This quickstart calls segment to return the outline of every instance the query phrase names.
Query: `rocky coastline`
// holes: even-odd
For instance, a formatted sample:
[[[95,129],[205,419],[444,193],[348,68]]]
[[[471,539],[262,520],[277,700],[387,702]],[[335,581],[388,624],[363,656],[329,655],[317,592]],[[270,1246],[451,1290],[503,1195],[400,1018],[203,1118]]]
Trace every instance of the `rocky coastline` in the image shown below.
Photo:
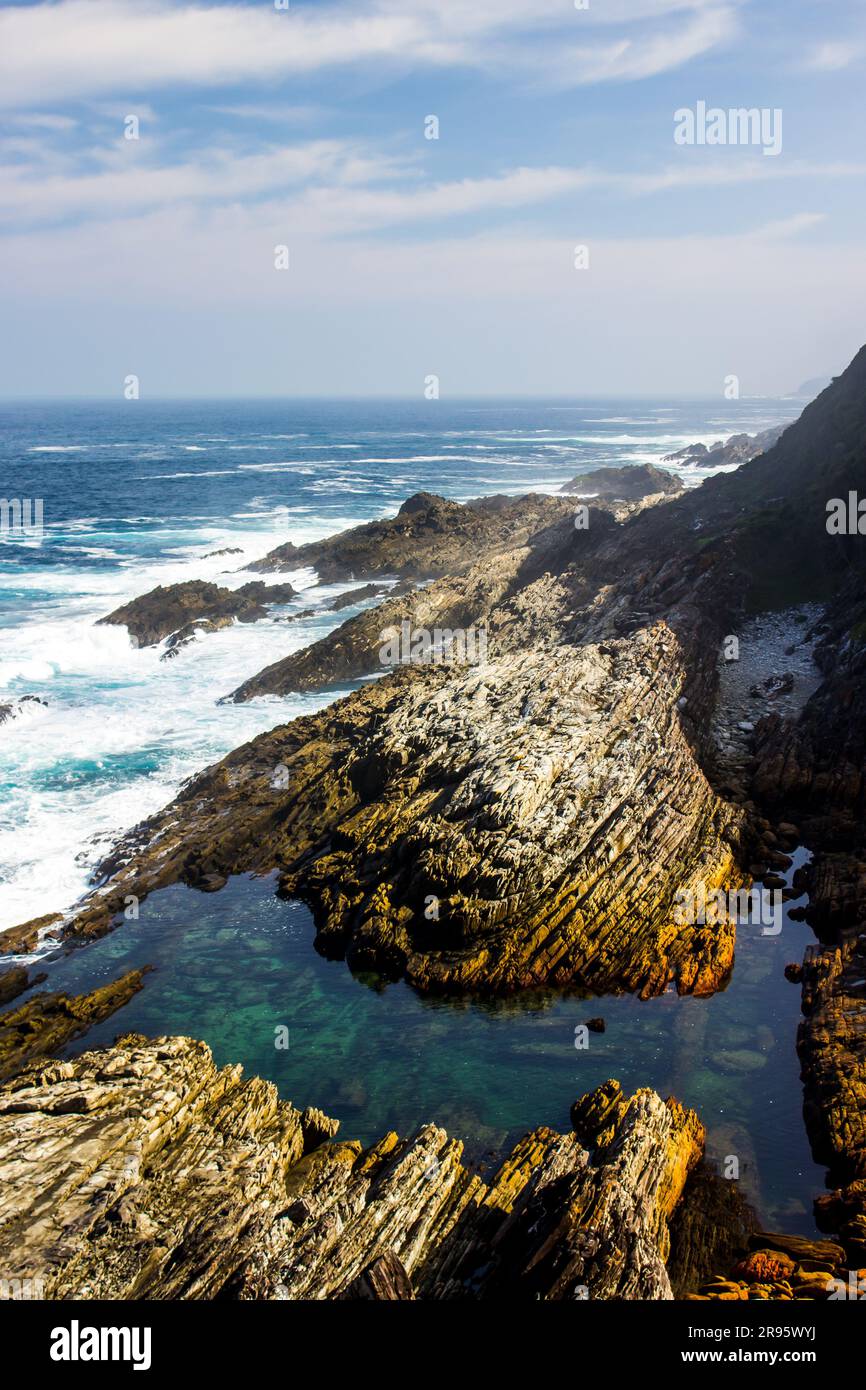
[[[69,945],[122,928],[124,906],[174,882],[217,893],[232,873],[279,871],[279,894],[311,905],[320,952],[428,992],[505,993],[542,985],[608,992],[710,994],[724,986],[735,963],[734,923],[679,919],[677,895],[765,879],[799,841],[812,853],[803,915],[818,938],[800,967],[804,1016],[798,1038],[808,1135],[835,1188],[815,1204],[825,1242],[762,1231],[705,1176],[700,1119],[647,1090],[626,1098],[614,1080],[574,1104],[572,1135],[530,1132],[490,1180],[463,1167],[459,1142],[431,1124],[406,1141],[390,1134],[371,1149],[334,1141],[334,1124],[318,1111],[297,1112],[266,1083],[214,1065],[206,1046],[184,1038],[121,1038],[113,1048],[62,1061],[51,1056],[143,982],[126,980],[81,1002],[37,994],[0,1017],[0,1122],[11,1157],[0,1221],[4,1267],[44,1279],[48,1297],[323,1298],[825,1298],[866,1265],[866,566],[857,539],[828,536],[825,502],[863,484],[866,348],[798,421],[735,471],[622,516],[611,503],[575,511],[577,497],[494,498],[462,505],[420,493],[392,517],[304,547],[283,545],[254,566],[263,574],[314,566],[321,582],[403,581],[401,589],[223,696],[232,701],[360,685],[322,711],[271,729],[194,778],[168,807],[119,840],[87,896],[52,929]],[[816,682],[800,704],[771,704],[787,672],[757,662],[756,718],[738,720],[740,738],[719,738],[726,642],[754,621],[807,605]],[[194,584],[182,596],[156,591],[109,616],[138,641],[188,640],[198,625],[250,619],[266,602],[255,582],[236,593]],[[405,622],[412,630],[484,628],[485,659],[381,665],[382,632]],[[16,961],[0,977],[7,991],[27,993]],[[36,922],[14,929],[18,943],[33,941]],[[16,1157],[25,1143],[38,1145],[35,1165]],[[725,1240],[707,1235],[724,1211]]]

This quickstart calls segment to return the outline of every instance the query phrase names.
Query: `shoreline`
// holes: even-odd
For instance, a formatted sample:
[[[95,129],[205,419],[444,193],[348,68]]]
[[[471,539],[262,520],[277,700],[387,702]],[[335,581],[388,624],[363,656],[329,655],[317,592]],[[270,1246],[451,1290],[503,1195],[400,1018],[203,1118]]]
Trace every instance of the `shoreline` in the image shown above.
[[[568,499],[488,499],[464,508],[424,493],[409,498],[394,520],[360,526],[313,547],[319,576],[364,582],[394,572],[409,582],[409,591],[349,620],[300,655],[307,689],[324,691],[336,675],[374,675],[369,635],[395,605],[410,606],[415,621],[484,622],[490,638],[489,658],[477,670],[457,664],[396,670],[313,714],[259,736],[192,780],[172,805],[120,841],[102,867],[103,883],[63,925],[67,944],[111,933],[130,901],[147,913],[174,883],[219,895],[238,872],[279,872],[279,898],[298,898],[312,905],[320,954],[345,959],[352,972],[405,981],[430,1000],[460,990],[492,998],[541,985],[629,991],[645,1000],[676,990],[699,1001],[727,988],[734,963],[734,929],[722,923],[674,922],[672,897],[697,881],[712,889],[749,880],[745,865],[759,863],[765,887],[786,867],[796,831],[789,794],[775,819],[762,815],[745,786],[723,799],[714,788],[712,721],[717,708],[718,654],[725,632],[743,624],[743,574],[761,603],[762,586],[781,583],[776,556],[756,554],[748,524],[730,523],[739,506],[805,437],[818,402],[769,454],[706,486],[619,518],[599,503],[587,511],[588,526],[575,528]],[[718,1269],[701,1297],[787,1297],[797,1267],[789,1237],[762,1235],[766,1243],[731,1269]],[[807,1024],[801,1030],[801,1057],[826,1046],[816,1028],[822,984],[806,954]],[[791,866],[798,899],[806,882],[813,902],[791,911],[808,917],[822,912],[820,830],[814,863]],[[638,1101],[619,1103],[609,1081],[577,1104],[571,1119],[579,1138],[592,1139],[583,1108],[613,1105],[622,1122]],[[799,727],[774,713],[755,724],[749,771],[764,776],[765,742]],[[858,1246],[855,1187],[818,1212]],[[671,1213],[704,1146],[686,1115],[691,1157],[680,1162]],[[258,565],[283,571],[314,553],[289,546]],[[668,1244],[663,1225],[650,1212],[651,1236],[664,1260]],[[298,680],[298,660],[277,663],[284,690]],[[761,1056],[735,1047],[728,1055],[747,1073]],[[656,1298],[670,1296],[663,1264],[648,1286]],[[840,1245],[834,1247],[833,1275],[852,1267]],[[657,548],[663,535],[677,554],[675,566]],[[802,1297],[819,1297],[802,1267]],[[791,598],[804,576],[790,568]],[[802,843],[816,839],[807,819]]]

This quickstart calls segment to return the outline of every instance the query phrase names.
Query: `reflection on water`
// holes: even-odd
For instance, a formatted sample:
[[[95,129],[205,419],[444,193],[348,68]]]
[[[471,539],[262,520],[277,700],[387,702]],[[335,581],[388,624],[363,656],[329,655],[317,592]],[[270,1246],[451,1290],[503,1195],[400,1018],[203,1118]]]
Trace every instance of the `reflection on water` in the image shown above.
[[[68,1050],[77,1051],[112,1040],[121,1031],[190,1034],[209,1043],[219,1064],[234,1062],[276,1083],[282,1096],[300,1106],[314,1104],[341,1121],[341,1135],[371,1143],[390,1128],[406,1134],[430,1119],[466,1141],[469,1156],[482,1163],[539,1123],[567,1130],[572,1099],[613,1075],[628,1089],[649,1085],[696,1108],[709,1131],[709,1153],[715,1158],[739,1157],[741,1182],[767,1225],[812,1234],[811,1200],[823,1187],[824,1170],[813,1164],[802,1122],[799,1071],[795,1045],[801,991],[783,978],[784,963],[801,959],[812,932],[787,918],[779,936],[763,936],[753,927],[740,928],[734,974],[727,989],[708,1000],[682,999],[672,993],[644,1002],[629,996],[582,999],[543,992],[492,1002],[422,998],[403,983],[385,985],[374,976],[353,977],[344,963],[323,960],[312,948],[313,928],[307,908],[275,899],[273,881],[238,877],[217,894],[204,895],[178,884],[141,903],[141,917],[88,947],[40,965],[50,973],[44,988],[81,992],[144,963],[156,966],[138,997]],[[600,1014],[607,1024],[604,1034],[591,1033],[588,1050],[575,1050],[574,1026]],[[277,1050],[274,1037],[281,1026],[289,1029],[289,1049]]]

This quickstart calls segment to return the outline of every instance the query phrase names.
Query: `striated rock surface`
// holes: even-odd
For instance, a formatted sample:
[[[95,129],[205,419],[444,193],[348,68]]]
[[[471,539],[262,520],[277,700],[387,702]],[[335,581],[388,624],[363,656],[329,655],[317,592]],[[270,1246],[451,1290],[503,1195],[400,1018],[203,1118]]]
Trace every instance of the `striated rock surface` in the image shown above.
[[[419,633],[483,633],[485,652],[489,638],[502,650],[528,645],[540,636],[551,637],[561,624],[571,597],[551,578],[581,552],[591,548],[614,525],[608,516],[595,510],[590,514],[591,532],[575,533],[571,512],[530,536],[526,544],[487,555],[477,564],[467,560],[463,573],[440,578],[414,591],[402,582],[384,602],[353,617],[320,640],[264,669],[226,698],[238,703],[259,695],[318,690],[389,670],[384,646],[389,635],[405,632],[403,662],[411,656],[412,638]]]
[[[430,989],[507,990],[546,982],[658,993],[672,980],[681,991],[706,994],[719,987],[733,964],[734,927],[676,922],[673,897],[694,880],[712,885],[739,879],[734,860],[742,813],[716,797],[699,768],[681,709],[684,653],[674,632],[662,624],[607,643],[526,651],[476,668],[404,668],[321,712],[262,735],[192,781],[172,805],[122,842],[103,870],[109,877],[69,925],[82,934],[104,932],[130,892],[140,897],[177,879],[198,887],[218,887],[231,872],[281,870],[281,892],[311,903],[322,950]]]
[[[337,1126],[320,1112],[281,1102],[274,1086],[255,1078],[244,1081],[239,1067],[216,1068],[206,1045],[189,1039],[129,1037],[70,1061],[39,1062],[0,1087],[0,1264],[7,1280],[40,1280],[46,1299],[146,1299],[525,1298],[670,1298],[667,1223],[703,1145],[703,1130],[693,1113],[646,1090],[627,1098],[610,1082],[605,1128],[581,1140],[542,1129],[524,1137],[489,1184],[461,1164],[462,1145],[430,1123],[408,1141],[390,1133],[373,1147],[331,1142]]]

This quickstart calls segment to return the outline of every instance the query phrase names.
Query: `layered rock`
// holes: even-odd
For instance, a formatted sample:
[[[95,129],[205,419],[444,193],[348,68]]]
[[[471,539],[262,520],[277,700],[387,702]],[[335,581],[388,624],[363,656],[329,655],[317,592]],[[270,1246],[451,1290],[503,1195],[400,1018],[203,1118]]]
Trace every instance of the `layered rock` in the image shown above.
[[[474,667],[406,667],[321,712],[260,736],[191,782],[171,806],[126,838],[102,868],[108,879],[75,916],[69,929],[84,934],[105,931],[130,892],[139,897],[178,879],[198,887],[219,887],[229,873],[279,869],[283,894],[304,898],[313,907],[320,949],[345,957],[354,968],[373,966],[425,989],[505,990],[548,982],[658,993],[673,980],[681,991],[709,994],[726,978],[733,960],[734,927],[675,921],[674,897],[697,880],[713,887],[741,880],[734,861],[742,814],[716,797],[699,768],[683,704],[684,653],[676,633],[660,624],[608,643],[531,649]]]
[[[462,1145],[430,1123],[408,1141],[390,1133],[373,1147],[331,1142],[337,1126],[317,1110],[299,1111],[259,1078],[243,1081],[239,1067],[217,1068],[206,1045],[188,1039],[127,1037],[112,1047],[30,1067],[0,1088],[0,1263],[7,1281],[34,1279],[49,1299],[239,1298],[244,1299],[425,1298],[671,1298],[664,1262],[669,1243],[667,1223],[703,1146],[703,1130],[693,1113],[646,1090],[629,1099],[608,1082],[605,1129],[584,1136],[591,1154],[577,1137],[543,1129],[525,1136],[489,1183],[462,1165]]]
[[[582,549],[590,549],[613,524],[608,516],[592,511],[590,532],[575,533],[571,511],[530,536],[526,545],[501,549],[476,563],[466,562],[463,574],[443,577],[415,590],[402,581],[385,601],[353,617],[323,638],[265,668],[225,698],[239,703],[263,694],[283,694],[328,688],[389,670],[386,645],[391,634],[401,634],[400,646],[408,648],[402,660],[410,660],[411,648],[418,634],[483,632],[485,652],[489,638],[503,650],[526,646],[540,637],[550,637],[558,628],[575,594],[552,584],[551,575],[560,572]],[[445,649],[443,659],[450,662],[453,656]]]
[[[28,955],[34,952],[41,941],[51,937],[63,919],[61,914],[54,913],[44,915],[13,927],[0,930],[0,954],[19,955]]]

